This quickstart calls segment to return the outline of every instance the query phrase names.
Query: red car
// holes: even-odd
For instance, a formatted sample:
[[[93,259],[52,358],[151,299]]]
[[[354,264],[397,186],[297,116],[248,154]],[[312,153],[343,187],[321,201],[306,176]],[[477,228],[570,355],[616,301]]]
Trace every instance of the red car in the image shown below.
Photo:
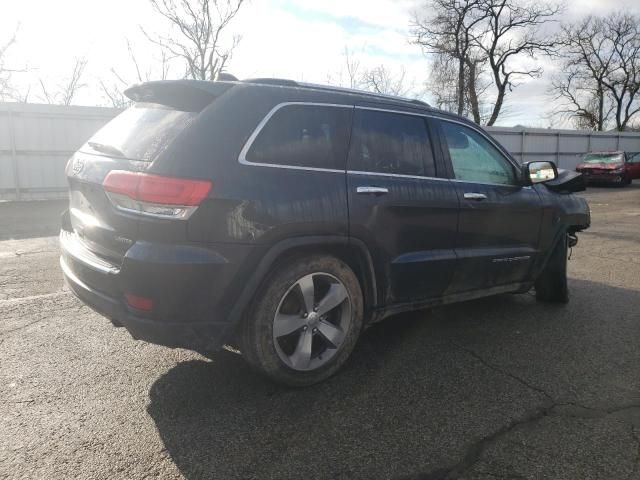
[[[631,183],[633,179],[640,179],[640,152],[631,153],[622,151],[613,151],[609,152],[595,152],[587,153],[583,158],[582,162],[576,167],[576,171],[582,173],[587,183],[612,183],[622,185],[627,185]]]

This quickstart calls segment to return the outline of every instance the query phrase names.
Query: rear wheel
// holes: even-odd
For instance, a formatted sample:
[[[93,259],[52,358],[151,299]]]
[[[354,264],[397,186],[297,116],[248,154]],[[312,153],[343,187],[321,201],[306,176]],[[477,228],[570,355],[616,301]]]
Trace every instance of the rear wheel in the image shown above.
[[[568,242],[567,235],[563,235],[556,245],[547,264],[535,283],[536,298],[541,301],[564,303],[568,303],[569,299],[569,292],[567,278],[567,270]]]
[[[240,341],[242,354],[251,365],[277,382],[292,386],[310,385],[325,379],[337,371],[346,361],[354,347],[362,327],[363,307],[361,288],[355,274],[345,263],[334,257],[317,255],[294,258],[272,273],[264,283],[264,288],[254,302],[243,324]]]

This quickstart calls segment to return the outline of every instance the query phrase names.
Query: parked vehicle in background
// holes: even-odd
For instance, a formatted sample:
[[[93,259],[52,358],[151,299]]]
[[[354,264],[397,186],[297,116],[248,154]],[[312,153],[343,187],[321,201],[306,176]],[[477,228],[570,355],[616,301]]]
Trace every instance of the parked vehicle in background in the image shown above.
[[[581,163],[576,167],[576,171],[582,173],[586,182],[594,184],[601,183],[617,184],[622,186],[629,185],[633,179],[640,179],[640,152],[631,153],[622,151],[612,151],[610,152],[595,152],[587,153],[583,158]]]
[[[590,214],[585,200],[570,194],[581,187],[581,176],[572,171],[559,174],[553,162],[518,163],[487,133],[468,119],[429,107],[425,102],[276,79],[216,82],[180,81],[150,82],[132,87],[125,93],[137,103],[108,124],[70,159],[66,171],[70,187],[70,209],[63,218],[61,268],[70,287],[84,302],[130,332],[134,338],[208,354],[227,344],[237,345],[249,364],[277,381],[291,385],[307,385],[326,379],[346,362],[363,328],[395,313],[502,293],[529,291],[533,286],[540,301],[568,302],[566,267],[568,246],[575,244],[575,233],[590,226]]]

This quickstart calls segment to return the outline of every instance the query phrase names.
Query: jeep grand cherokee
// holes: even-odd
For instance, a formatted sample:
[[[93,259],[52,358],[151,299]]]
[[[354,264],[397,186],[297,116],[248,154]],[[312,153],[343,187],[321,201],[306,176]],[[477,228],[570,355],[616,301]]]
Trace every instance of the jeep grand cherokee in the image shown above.
[[[69,161],[66,171],[70,187],[70,207],[63,217],[61,266],[68,284],[79,298],[136,338],[167,346],[188,348],[207,354],[227,344],[236,345],[250,364],[277,381],[291,385],[307,385],[325,379],[344,364],[364,327],[395,313],[508,292],[525,292],[534,287],[539,300],[567,302],[566,252],[576,232],[590,226],[588,204],[570,192],[582,188],[575,172],[558,173],[553,162],[517,163],[504,148],[478,126],[464,118],[429,107],[423,102],[284,80],[256,79],[245,81],[159,81],[132,86],[126,93],[136,103],[100,130]]]

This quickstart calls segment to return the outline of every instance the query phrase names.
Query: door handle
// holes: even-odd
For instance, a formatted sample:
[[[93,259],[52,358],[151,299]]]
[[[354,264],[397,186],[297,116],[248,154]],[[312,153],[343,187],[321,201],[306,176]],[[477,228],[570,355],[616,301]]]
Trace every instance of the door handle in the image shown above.
[[[471,200],[481,201],[487,199],[487,195],[480,193],[476,193],[470,192],[468,193],[464,193],[464,199]]]
[[[359,194],[372,194],[379,195],[388,193],[389,191],[388,189],[384,187],[368,186],[360,186],[355,190]]]

